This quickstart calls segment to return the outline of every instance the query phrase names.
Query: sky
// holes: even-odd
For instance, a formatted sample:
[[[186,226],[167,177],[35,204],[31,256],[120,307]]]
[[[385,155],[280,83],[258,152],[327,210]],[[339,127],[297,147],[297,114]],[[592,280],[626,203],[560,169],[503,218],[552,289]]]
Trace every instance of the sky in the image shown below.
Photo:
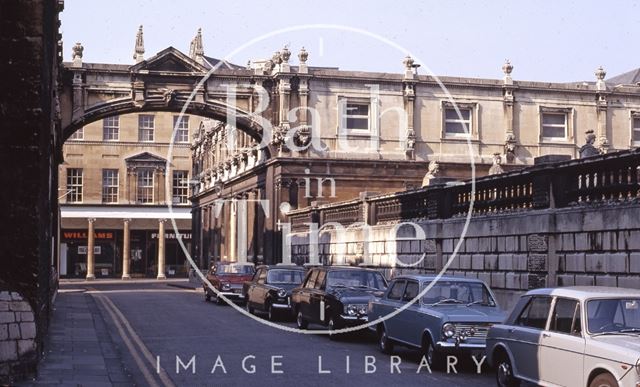
[[[85,62],[132,64],[136,33],[139,25],[144,25],[145,59],[171,45],[188,55],[190,41],[202,27],[205,55],[244,65],[250,60],[268,58],[286,44],[293,53],[291,63],[298,64],[297,53],[302,45],[309,53],[308,65],[336,67],[345,70],[402,73],[402,60],[408,52],[421,64],[420,74],[498,79],[502,77],[502,65],[507,58],[514,66],[513,79],[552,82],[595,81],[594,71],[602,65],[607,72],[607,78],[640,67],[637,47],[640,40],[640,1],[611,0],[607,1],[475,1],[441,0],[437,1],[325,0],[266,1],[162,0],[65,0],[61,29],[64,43],[64,61],[71,61],[71,50],[76,41],[83,43]]]

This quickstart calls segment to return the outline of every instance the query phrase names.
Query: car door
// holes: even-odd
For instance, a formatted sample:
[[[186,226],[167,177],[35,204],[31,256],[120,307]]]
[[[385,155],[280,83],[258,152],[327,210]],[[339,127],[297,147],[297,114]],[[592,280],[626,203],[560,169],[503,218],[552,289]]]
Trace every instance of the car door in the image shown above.
[[[540,380],[540,365],[539,343],[541,339],[542,333],[546,328],[552,301],[551,296],[533,296],[517,318],[515,319],[514,326],[507,329],[505,340],[511,350],[514,357],[514,362],[513,366],[516,376],[527,378],[533,380]]]
[[[249,306],[253,307],[254,302],[254,292],[257,280],[261,271],[261,269],[260,269],[254,273],[254,275],[252,279],[249,283],[245,284],[246,288],[246,302],[247,302]]]
[[[310,320],[311,308],[310,303],[311,297],[310,299],[311,293],[315,285],[315,281],[317,277],[319,270],[315,269],[310,272],[303,285],[297,293],[297,299],[298,307],[303,316],[306,320]]]
[[[319,322],[323,322],[329,318],[326,314],[327,306],[325,296],[326,295],[325,288],[325,284],[326,270],[318,270],[318,274],[315,279],[313,286],[310,290],[309,315],[311,321]]]
[[[421,338],[424,327],[424,318],[420,314],[420,301],[416,299],[416,301],[398,314],[398,323],[401,329],[399,329],[399,339],[406,343],[416,346],[421,346]],[[419,293],[419,282],[412,280],[408,280],[402,298],[400,306],[405,306],[411,301],[417,297]]]
[[[385,317],[394,312],[401,306],[401,301],[406,285],[406,280],[402,279],[394,280],[385,296],[383,302],[380,303],[381,307],[380,312],[378,317]],[[400,339],[402,327],[400,320],[400,316],[397,315],[386,320],[385,324],[387,331],[387,336],[394,339]]]
[[[265,305],[266,291],[267,291],[266,286],[266,280],[268,272],[267,268],[262,268],[258,277],[256,283],[253,290],[253,300],[256,307],[263,310],[267,307]]]
[[[539,355],[541,360],[540,371],[540,377],[543,381],[561,386],[578,385],[583,385],[583,373],[585,342],[582,332],[580,304],[578,300],[558,297],[554,300],[548,329],[542,332]]]

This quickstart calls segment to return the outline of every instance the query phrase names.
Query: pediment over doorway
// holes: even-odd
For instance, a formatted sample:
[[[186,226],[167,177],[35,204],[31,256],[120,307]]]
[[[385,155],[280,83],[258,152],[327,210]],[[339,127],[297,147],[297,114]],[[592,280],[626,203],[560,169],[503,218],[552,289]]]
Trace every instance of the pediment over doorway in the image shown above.
[[[131,71],[135,73],[154,72],[187,73],[206,73],[208,70],[203,66],[178,50],[172,47],[168,47],[150,58],[130,67]]]

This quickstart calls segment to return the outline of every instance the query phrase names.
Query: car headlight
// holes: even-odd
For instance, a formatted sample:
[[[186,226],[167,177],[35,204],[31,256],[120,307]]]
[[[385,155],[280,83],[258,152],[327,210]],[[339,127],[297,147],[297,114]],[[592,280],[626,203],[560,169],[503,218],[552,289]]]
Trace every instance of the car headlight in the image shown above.
[[[443,325],[442,330],[443,335],[447,338],[450,338],[454,336],[456,332],[456,329],[454,324],[450,323],[447,323]]]
[[[286,298],[287,293],[285,289],[279,289],[277,292],[278,297],[284,298],[285,296]]]
[[[345,308],[345,313],[350,316],[362,315],[366,315],[367,313],[367,305],[365,304],[347,304]]]
[[[221,287],[223,291],[224,290],[228,290],[231,289],[231,285],[228,283],[223,283]]]

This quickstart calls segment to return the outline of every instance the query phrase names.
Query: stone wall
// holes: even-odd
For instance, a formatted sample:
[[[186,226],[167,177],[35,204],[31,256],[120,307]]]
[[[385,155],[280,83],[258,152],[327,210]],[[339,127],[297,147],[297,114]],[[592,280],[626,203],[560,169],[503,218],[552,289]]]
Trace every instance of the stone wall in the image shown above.
[[[363,229],[347,228],[342,234],[331,227],[320,232],[317,263],[362,265],[384,269],[388,275],[409,272],[433,273],[445,269],[447,274],[481,279],[490,286],[505,307],[511,307],[519,295],[530,289],[548,286],[595,285],[640,288],[640,205],[633,204],[533,211],[518,213],[472,217],[465,231],[465,218],[441,220],[413,220],[424,232],[424,239],[408,225],[397,227],[398,223],[369,227],[368,243]],[[291,239],[292,262],[302,263],[311,261],[309,235],[305,232],[296,232]],[[452,253],[459,243],[457,254]]]
[[[521,294],[530,289],[548,286],[593,285],[640,288],[640,151],[633,150],[581,160],[572,160],[536,166],[505,174],[477,179],[472,194],[470,181],[381,196],[362,196],[351,201],[291,211],[288,218],[292,225],[291,250],[292,261],[296,263],[312,263],[361,265],[379,268],[389,276],[404,272],[436,273],[444,270],[451,275],[479,278],[490,285],[503,305],[509,309]],[[470,198],[474,198],[473,209],[468,221]],[[319,232],[310,232],[309,224],[313,224]]]
[[[5,186],[0,192],[0,260],[2,264],[0,275],[0,384],[8,384],[34,370],[48,324],[52,296],[56,285],[55,272],[51,270],[56,260],[57,232],[57,171],[62,143],[59,133],[57,109],[57,84],[61,59],[58,14],[62,9],[63,0],[5,0],[0,2],[0,50],[3,54],[0,60],[0,76],[2,87],[0,98],[0,176]]]

